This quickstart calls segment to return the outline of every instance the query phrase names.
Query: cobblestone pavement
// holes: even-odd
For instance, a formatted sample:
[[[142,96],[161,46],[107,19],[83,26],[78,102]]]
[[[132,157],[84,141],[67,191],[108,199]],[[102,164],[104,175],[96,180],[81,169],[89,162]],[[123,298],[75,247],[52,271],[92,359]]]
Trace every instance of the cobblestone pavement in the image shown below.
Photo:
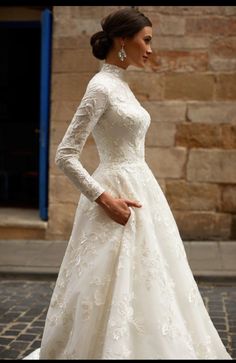
[[[0,359],[4,360],[15,359],[21,359],[40,346],[41,339],[47,311],[55,283],[55,277],[45,279],[21,277],[13,278],[5,277],[0,280]],[[205,304],[213,322],[232,358],[236,359],[236,280],[229,279],[225,280],[213,279],[204,279],[196,279]]]

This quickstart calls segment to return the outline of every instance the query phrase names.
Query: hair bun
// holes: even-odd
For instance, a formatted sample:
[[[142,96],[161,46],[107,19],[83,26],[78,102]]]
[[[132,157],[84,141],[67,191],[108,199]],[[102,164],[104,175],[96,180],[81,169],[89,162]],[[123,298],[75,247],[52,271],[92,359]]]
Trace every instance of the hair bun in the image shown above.
[[[112,39],[109,38],[106,32],[102,30],[94,34],[90,39],[90,44],[92,47],[92,51],[94,56],[99,59],[102,60],[104,60],[105,59],[110,48],[112,44]]]

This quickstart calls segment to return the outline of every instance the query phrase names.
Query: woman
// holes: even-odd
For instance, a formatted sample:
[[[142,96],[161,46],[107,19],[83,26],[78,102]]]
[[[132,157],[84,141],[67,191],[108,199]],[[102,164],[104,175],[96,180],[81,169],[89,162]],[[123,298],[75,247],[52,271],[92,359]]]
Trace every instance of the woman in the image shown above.
[[[145,135],[150,124],[150,116],[134,96],[124,78],[125,71],[129,65],[143,68],[151,52],[152,24],[148,18],[135,9],[127,8],[112,13],[102,21],[102,30],[91,37],[91,45],[94,56],[105,61],[101,70],[89,82],[86,92],[56,153],[56,163],[81,191],[81,195],[77,210],[70,240],[60,270],[47,315],[40,353],[40,359],[126,359],[231,359],[210,319],[189,266],[177,226],[166,199],[157,181],[145,161],[144,145]],[[100,164],[91,176],[80,163],[79,158],[87,138],[92,131],[99,152]]]

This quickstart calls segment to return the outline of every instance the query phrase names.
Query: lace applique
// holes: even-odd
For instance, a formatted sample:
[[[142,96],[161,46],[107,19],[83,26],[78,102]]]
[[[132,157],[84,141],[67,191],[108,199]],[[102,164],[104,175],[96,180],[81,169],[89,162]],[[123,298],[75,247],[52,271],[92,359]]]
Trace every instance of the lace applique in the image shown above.
[[[106,89],[94,81],[90,81],[85,94],[79,106],[76,111],[72,120],[61,142],[58,147],[56,154],[56,163],[72,181],[89,200],[93,201],[105,190],[98,184],[83,167],[79,160],[84,145],[89,135],[102,115],[105,111],[107,106],[107,97],[108,97]]]

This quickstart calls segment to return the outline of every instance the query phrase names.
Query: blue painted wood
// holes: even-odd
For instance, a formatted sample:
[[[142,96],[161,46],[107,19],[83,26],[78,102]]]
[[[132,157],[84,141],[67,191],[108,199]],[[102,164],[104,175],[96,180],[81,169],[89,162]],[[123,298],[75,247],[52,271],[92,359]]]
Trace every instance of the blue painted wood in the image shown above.
[[[41,219],[48,220],[48,180],[49,158],[48,159],[49,151],[49,130],[50,108],[50,96],[51,64],[51,55],[52,33],[52,12],[46,8],[42,13],[41,20],[41,64],[40,87],[40,142],[39,165],[39,210]]]

